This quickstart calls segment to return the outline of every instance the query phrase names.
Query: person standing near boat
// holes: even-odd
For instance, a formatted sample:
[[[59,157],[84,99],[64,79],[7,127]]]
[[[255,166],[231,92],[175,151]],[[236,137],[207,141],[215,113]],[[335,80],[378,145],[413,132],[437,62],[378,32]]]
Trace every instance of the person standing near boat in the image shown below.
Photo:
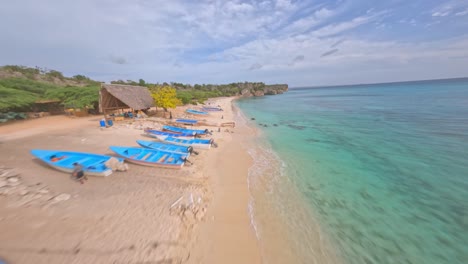
[[[85,179],[86,181],[87,179],[88,178],[84,175],[83,166],[80,164],[75,162],[74,164],[73,162],[74,169],[72,173],[72,175],[75,179],[80,181],[81,184],[83,184]]]

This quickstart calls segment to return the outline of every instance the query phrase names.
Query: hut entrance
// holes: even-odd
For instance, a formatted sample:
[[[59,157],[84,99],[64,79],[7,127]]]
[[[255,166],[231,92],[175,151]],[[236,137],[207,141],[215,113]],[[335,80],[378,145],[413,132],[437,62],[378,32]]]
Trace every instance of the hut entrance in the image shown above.
[[[39,117],[51,115],[57,115],[62,114],[65,112],[61,101],[59,100],[38,100],[40,101],[36,101],[32,107],[33,112],[29,113],[30,117]]]

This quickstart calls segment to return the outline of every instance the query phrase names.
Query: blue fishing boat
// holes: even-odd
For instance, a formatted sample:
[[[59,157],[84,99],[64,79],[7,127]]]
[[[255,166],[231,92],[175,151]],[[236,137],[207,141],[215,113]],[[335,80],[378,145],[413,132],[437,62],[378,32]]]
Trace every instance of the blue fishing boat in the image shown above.
[[[176,153],[183,154],[187,155],[187,159],[193,151],[193,147],[189,146],[183,146],[158,142],[151,141],[137,140],[136,142],[141,146],[146,148],[153,149],[161,151]]]
[[[185,124],[192,125],[196,124],[198,121],[199,120],[187,119],[176,119],[176,122]]]
[[[160,138],[162,141],[167,143],[184,146],[190,146],[194,148],[205,149],[210,149],[213,142],[213,140],[211,139],[191,139],[187,140],[171,137],[166,137],[164,138]]]
[[[114,152],[120,156],[124,157],[128,161],[136,164],[148,166],[168,168],[179,169],[183,166],[187,158],[188,154],[173,153],[146,148],[130,147],[110,146],[109,148]]]
[[[208,129],[203,130],[197,129],[187,129],[178,127],[170,126],[163,126],[163,130],[165,131],[169,131],[177,133],[191,133],[199,135],[202,135],[209,134],[209,133]]]
[[[107,167],[105,164],[108,160],[115,157],[90,153],[73,152],[69,151],[53,150],[43,150],[35,149],[31,150],[31,154],[48,165],[58,170],[69,173],[73,172],[74,167],[73,163],[77,163],[83,166],[83,170],[85,175],[92,176],[108,176],[112,173],[112,169]],[[117,158],[121,162],[123,162],[123,159]]]
[[[206,115],[210,114],[208,112],[200,111],[192,109],[187,109],[186,112],[191,114],[200,115]]]
[[[144,132],[146,135],[152,137],[157,138],[159,134],[159,136],[171,136],[186,139],[193,139],[196,133],[180,133],[168,131],[153,130],[149,129],[145,129]]]

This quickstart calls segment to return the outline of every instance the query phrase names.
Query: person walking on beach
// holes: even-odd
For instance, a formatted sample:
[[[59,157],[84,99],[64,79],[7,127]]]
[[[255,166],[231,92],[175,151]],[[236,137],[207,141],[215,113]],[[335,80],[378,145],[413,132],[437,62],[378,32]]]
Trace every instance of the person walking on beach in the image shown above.
[[[82,184],[85,182],[83,181],[88,179],[87,178],[84,174],[83,167],[81,164],[75,162],[74,164],[73,162],[74,169],[72,173],[72,176]]]

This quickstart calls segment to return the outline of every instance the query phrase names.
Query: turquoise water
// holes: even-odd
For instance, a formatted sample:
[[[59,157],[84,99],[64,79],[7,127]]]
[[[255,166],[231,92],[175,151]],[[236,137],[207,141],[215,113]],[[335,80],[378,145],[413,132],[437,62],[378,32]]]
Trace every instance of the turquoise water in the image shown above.
[[[237,105],[247,117],[261,129],[264,138],[285,166],[285,174],[296,187],[330,238],[332,244],[345,263],[468,263],[468,80],[461,80],[337,87],[292,89],[283,95],[244,99],[237,101]]]

